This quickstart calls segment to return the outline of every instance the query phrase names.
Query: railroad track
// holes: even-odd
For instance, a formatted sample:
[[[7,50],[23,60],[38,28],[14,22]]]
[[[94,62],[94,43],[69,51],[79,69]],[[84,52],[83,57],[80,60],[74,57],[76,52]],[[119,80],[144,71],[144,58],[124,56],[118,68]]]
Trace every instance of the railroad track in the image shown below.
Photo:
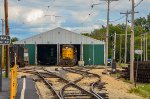
[[[25,69],[21,70],[21,71],[33,74],[37,74],[36,75],[41,78],[36,80],[42,80],[47,86],[51,91],[52,93],[54,98],[52,99],[107,99],[106,93],[97,93],[97,90],[94,90],[98,88],[101,90],[104,88],[104,83],[101,83],[101,77],[99,75],[92,73],[87,72],[91,69],[81,68],[75,68],[77,69],[71,68],[62,68],[61,70],[66,72],[69,73],[69,72],[82,75],[82,76],[77,79],[73,80],[69,80],[62,75],[61,74],[61,73],[58,69],[56,72],[52,71],[49,71],[42,67],[43,68],[39,67],[41,68],[33,68]],[[83,86],[79,83],[83,80],[88,77],[90,78],[93,77],[97,77],[99,80],[96,81],[91,83],[86,87],[88,88],[83,88]],[[58,85],[53,82],[47,78],[55,78],[60,80],[58,80],[59,84]],[[59,89],[57,88],[60,84],[62,86]]]
[[[40,67],[31,67],[29,68],[19,68],[18,72],[26,73],[33,74],[36,72],[33,70],[40,70],[42,68]]]
[[[76,73],[84,76],[82,77],[86,77],[85,78],[94,76],[94,77],[98,78],[98,80],[92,83],[90,83],[89,87],[90,85],[90,92],[91,92],[97,96],[101,99],[108,99],[107,93],[103,91],[107,91],[103,88],[105,88],[104,85],[106,84],[101,82],[101,78],[100,75],[88,72],[90,69],[82,68],[62,68],[63,70],[68,71],[74,73]],[[97,88],[98,88],[100,92],[98,93],[94,90]],[[84,79],[83,78],[81,79],[80,80],[80,81]]]
[[[70,81],[63,77],[63,76],[56,74],[58,73],[51,72],[43,68],[43,71],[45,71],[45,73],[40,72],[36,71],[37,75],[41,78],[42,78],[42,79],[45,83],[52,91],[54,95],[56,98],[57,99],[105,99],[96,94],[90,91],[84,89],[78,85],[76,83],[80,81],[82,81],[80,80],[84,78],[82,77],[81,77],[77,79],[74,81]],[[59,91],[55,89],[55,85],[54,87],[53,84],[51,82],[47,80],[45,76],[44,76],[46,73],[47,75],[56,77],[64,81],[65,82],[67,83],[59,90]],[[76,90],[72,92],[69,92],[68,89],[70,88],[75,88]]]
[[[44,82],[53,93],[53,94],[56,98],[57,99],[62,99],[55,89],[53,85],[43,76],[43,74],[37,71],[36,70],[37,75],[41,78],[42,78],[42,79]]]

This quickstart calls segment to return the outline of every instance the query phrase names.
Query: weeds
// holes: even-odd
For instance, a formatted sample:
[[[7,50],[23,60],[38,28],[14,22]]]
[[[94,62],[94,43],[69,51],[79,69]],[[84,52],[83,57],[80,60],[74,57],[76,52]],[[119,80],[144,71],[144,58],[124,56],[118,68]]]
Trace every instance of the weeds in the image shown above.
[[[144,97],[145,98],[150,99],[150,84],[141,84],[143,85],[139,85],[139,86],[135,88],[131,88],[129,91],[129,93],[133,93],[138,94]]]

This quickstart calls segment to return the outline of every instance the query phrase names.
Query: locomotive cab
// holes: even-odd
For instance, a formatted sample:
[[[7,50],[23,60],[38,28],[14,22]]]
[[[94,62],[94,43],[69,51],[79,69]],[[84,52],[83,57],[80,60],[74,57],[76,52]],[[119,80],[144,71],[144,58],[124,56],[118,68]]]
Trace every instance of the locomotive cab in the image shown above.
[[[71,66],[76,64],[77,60],[76,54],[76,50],[74,46],[72,45],[63,45],[62,48],[62,53],[61,58],[62,56],[61,61],[61,65],[65,65],[70,66],[71,64]]]

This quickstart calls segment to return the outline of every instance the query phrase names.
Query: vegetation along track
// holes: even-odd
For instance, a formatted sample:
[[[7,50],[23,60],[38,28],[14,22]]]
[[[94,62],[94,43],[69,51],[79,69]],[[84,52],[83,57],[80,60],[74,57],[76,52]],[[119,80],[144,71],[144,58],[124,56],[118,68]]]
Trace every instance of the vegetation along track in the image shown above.
[[[106,95],[107,93],[103,91],[107,91],[103,89],[106,87],[104,87],[105,83],[102,83],[101,80],[101,76],[100,75],[88,72],[89,70],[90,69],[82,68],[63,68],[63,70],[68,71],[70,72],[79,74],[83,76],[82,79],[78,80],[78,82],[85,79],[84,78],[86,79],[88,77],[89,77],[89,81],[90,85],[89,83],[90,88],[90,92],[91,92],[97,96],[101,99],[108,99],[108,96]],[[91,77],[94,77],[95,80],[97,77],[97,80],[93,82],[90,82]],[[99,89],[99,93],[98,94],[95,90],[96,88]]]

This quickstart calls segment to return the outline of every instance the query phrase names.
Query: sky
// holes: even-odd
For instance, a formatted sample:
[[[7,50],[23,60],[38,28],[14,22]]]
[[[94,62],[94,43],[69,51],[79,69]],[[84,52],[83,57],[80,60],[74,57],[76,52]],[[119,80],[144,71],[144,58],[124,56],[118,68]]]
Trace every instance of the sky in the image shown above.
[[[94,30],[95,29],[101,28],[102,25],[106,26],[107,6],[107,2],[104,0],[8,0],[9,6],[9,22],[10,36],[19,38],[20,40],[26,38],[30,37],[49,30],[53,29],[57,27],[61,27],[78,33],[85,32],[90,32]],[[131,0],[118,0],[120,1],[115,1],[111,2],[110,7],[110,23],[115,24],[124,23],[125,19],[124,15],[121,15],[120,12],[126,12],[127,10],[131,11]],[[135,18],[142,17],[146,17],[150,12],[150,0],[144,0],[134,9],[140,13],[135,14]],[[4,19],[4,0],[0,0],[0,19]],[[136,5],[142,0],[135,0],[135,5]],[[0,21],[0,23],[0,35],[1,33],[1,28],[2,26]],[[129,20],[132,19],[130,15]],[[90,7],[93,5],[94,3],[94,7]]]

